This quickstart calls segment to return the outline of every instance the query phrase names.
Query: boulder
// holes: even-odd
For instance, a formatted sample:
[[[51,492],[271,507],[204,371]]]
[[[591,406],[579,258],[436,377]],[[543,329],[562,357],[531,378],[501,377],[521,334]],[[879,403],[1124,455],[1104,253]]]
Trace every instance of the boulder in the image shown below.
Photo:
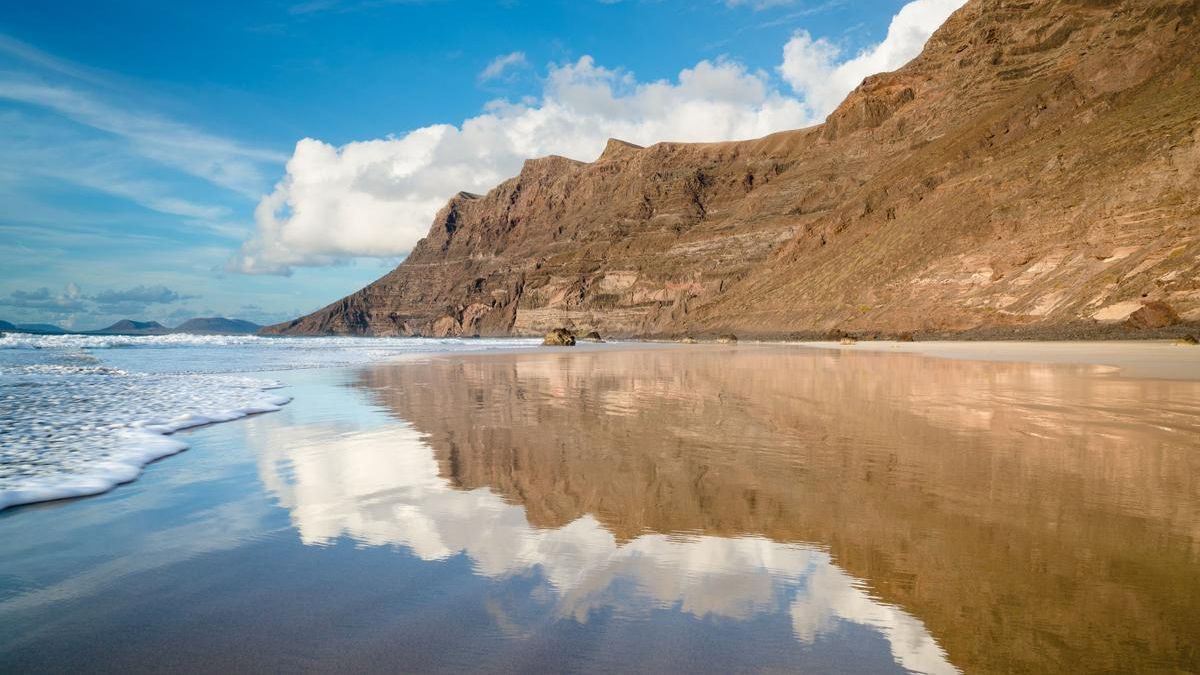
[[[1140,329],[1148,329],[1161,328],[1173,325],[1180,321],[1179,316],[1171,306],[1161,301],[1153,301],[1144,304],[1126,319],[1125,324],[1130,327]]]
[[[458,336],[461,332],[461,324],[457,319],[448,315],[444,315],[434,322],[431,328],[432,336],[440,338]]]
[[[721,344],[735,344],[739,341],[735,334],[723,334],[717,337],[717,342]]]
[[[1186,346],[1193,346],[1200,345],[1200,340],[1196,336],[1190,335],[1186,335],[1176,340],[1175,344]]]
[[[576,343],[576,338],[570,331],[564,328],[557,328],[545,334],[543,344],[545,346],[574,346]]]

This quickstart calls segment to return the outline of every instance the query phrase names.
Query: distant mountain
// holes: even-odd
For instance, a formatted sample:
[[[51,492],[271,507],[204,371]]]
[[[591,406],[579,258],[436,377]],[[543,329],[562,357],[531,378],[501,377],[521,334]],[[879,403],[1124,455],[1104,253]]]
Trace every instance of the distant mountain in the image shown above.
[[[6,321],[0,320],[0,331],[17,331],[18,329],[15,325],[10,323]]]
[[[161,335],[173,332],[169,329],[156,321],[149,321],[145,322],[126,319],[117,322],[108,327],[94,331],[87,331],[91,334],[114,335]]]
[[[15,330],[31,333],[40,334],[67,334],[67,330],[52,324],[29,323],[17,324]]]
[[[174,328],[171,332],[178,333],[203,334],[223,334],[228,335],[255,334],[262,326],[249,321],[219,317],[210,317],[208,318],[193,318]]]
[[[156,321],[137,321],[126,319],[117,322],[105,328],[85,333],[96,335],[145,335],[190,334],[230,335],[253,334],[260,330],[260,325],[244,320],[219,317],[204,317],[191,319],[173,328],[167,327]]]

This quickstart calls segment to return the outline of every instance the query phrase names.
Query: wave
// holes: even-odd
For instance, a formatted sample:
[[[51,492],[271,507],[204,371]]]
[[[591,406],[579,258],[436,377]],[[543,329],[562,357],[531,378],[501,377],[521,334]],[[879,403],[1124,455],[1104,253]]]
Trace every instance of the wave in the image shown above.
[[[83,472],[44,477],[33,477],[14,481],[12,485],[0,490],[0,510],[19,505],[99,494],[106,492],[119,485],[135,480],[149,463],[185,450],[190,446],[186,442],[168,436],[179,430],[208,424],[231,421],[255,414],[277,411],[292,400],[289,396],[265,396],[259,401],[243,406],[205,414],[187,413],[168,420],[139,420],[114,434],[123,448],[101,460],[91,462]]]
[[[237,336],[181,334],[134,336],[81,335],[77,334],[47,335],[20,333],[8,333],[0,339],[0,349],[107,349],[125,347],[168,347],[248,345],[271,339],[250,335],[241,335]]]
[[[323,337],[311,338],[172,334],[147,336],[47,335],[11,333],[0,339],[0,509],[20,504],[96,494],[136,478],[147,463],[184,450],[188,445],[168,436],[181,429],[277,410],[291,398],[265,393],[282,383],[245,377],[250,373],[364,365],[410,355],[522,348],[538,343],[534,340],[510,340]]]

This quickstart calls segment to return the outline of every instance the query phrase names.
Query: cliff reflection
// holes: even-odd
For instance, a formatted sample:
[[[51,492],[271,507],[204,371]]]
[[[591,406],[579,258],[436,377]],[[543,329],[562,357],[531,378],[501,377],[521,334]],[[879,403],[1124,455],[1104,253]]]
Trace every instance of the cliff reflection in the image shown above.
[[[403,423],[366,431],[290,428],[294,438],[267,440],[262,477],[288,506],[303,540],[315,544],[346,535],[364,543],[402,545],[426,560],[466,553],[478,573],[499,578],[537,569],[554,592],[556,610],[583,622],[601,605],[636,613],[641,608],[674,607],[694,615],[742,618],[765,613],[788,613],[797,640],[829,638],[848,623],[868,627],[886,638],[896,663],[913,671],[951,671],[950,661],[968,671],[1071,671],[1083,658],[1098,669],[1199,668],[1200,564],[1200,388],[1195,383],[1123,380],[1088,369],[929,359],[908,355],[741,348],[459,357],[369,369],[358,384]]]

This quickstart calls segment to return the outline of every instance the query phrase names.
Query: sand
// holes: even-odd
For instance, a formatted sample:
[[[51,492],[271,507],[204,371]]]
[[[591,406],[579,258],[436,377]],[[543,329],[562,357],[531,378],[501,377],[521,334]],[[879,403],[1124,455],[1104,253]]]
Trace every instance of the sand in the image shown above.
[[[949,342],[929,341],[917,342],[861,341],[851,346],[828,342],[789,343],[812,348],[918,354],[928,356],[964,360],[1105,366],[1113,368],[1123,377],[1200,380],[1200,347],[1167,341],[1035,342]]]

